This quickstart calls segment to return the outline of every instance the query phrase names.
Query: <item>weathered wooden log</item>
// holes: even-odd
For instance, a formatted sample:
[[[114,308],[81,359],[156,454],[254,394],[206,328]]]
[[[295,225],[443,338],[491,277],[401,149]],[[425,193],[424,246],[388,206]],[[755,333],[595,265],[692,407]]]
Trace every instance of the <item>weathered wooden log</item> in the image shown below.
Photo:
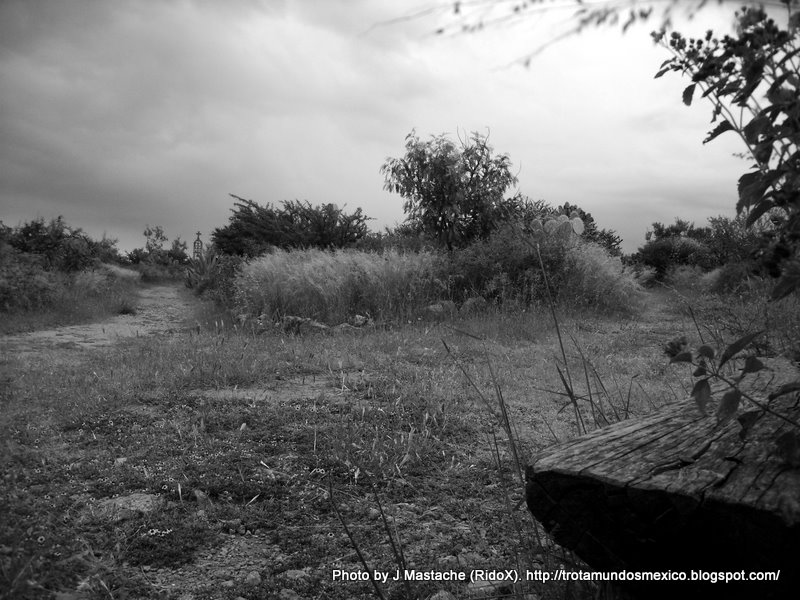
[[[760,413],[747,432],[736,419],[720,426],[714,416],[703,416],[693,403],[671,405],[654,415],[613,425],[543,452],[527,469],[526,499],[530,511],[560,545],[571,549],[596,571],[684,571],[690,579],[693,572],[781,571],[779,583],[743,584],[698,584],[701,591],[714,597],[800,597],[800,470],[776,450],[776,440],[784,433],[798,430],[774,415]],[[689,590],[686,583],[654,584],[623,585],[631,595],[646,597],[671,597]],[[796,422],[800,416],[800,400],[785,397],[771,403],[772,408]]]

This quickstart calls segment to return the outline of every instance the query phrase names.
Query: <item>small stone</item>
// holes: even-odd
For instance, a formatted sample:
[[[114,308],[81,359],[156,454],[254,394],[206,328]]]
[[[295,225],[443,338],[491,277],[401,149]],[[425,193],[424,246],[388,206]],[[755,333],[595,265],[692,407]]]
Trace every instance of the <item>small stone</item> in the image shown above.
[[[479,565],[485,562],[483,557],[477,553],[469,551],[463,551],[458,556],[458,562],[463,566],[470,566]]]
[[[459,563],[457,557],[452,555],[448,555],[438,559],[437,563],[440,568],[447,569],[452,569],[458,567]]]
[[[228,580],[221,583],[222,587],[228,588],[232,588],[235,586],[235,582],[232,580]]]
[[[254,587],[260,585],[262,580],[260,574],[256,571],[252,571],[246,576],[245,581],[246,585]]]
[[[499,597],[500,593],[499,587],[501,587],[498,583],[487,581],[475,581],[467,585],[467,597],[476,599],[489,598],[494,598]]]
[[[368,512],[368,517],[373,520],[377,520],[380,516],[380,512],[378,509],[374,508],[370,508]]]
[[[287,578],[295,580],[307,578],[309,574],[307,569],[291,569],[293,570],[288,570],[283,573]]]
[[[301,600],[301,597],[294,591],[287,588],[283,588],[279,593],[279,600]]]
[[[449,592],[444,590],[437,591],[433,596],[431,596],[429,600],[457,600],[455,596]]]

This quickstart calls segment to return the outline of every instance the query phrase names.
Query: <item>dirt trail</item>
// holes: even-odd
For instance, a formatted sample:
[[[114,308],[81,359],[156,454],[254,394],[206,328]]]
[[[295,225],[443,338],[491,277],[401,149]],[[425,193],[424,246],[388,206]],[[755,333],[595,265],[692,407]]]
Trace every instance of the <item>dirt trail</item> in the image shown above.
[[[119,315],[106,321],[59,327],[58,328],[0,337],[0,348],[3,353],[10,353],[19,356],[57,349],[89,349],[112,345],[122,338],[174,332],[181,328],[190,314],[193,306],[192,302],[180,293],[180,289],[174,285],[161,285],[141,288],[136,303],[136,315]]]

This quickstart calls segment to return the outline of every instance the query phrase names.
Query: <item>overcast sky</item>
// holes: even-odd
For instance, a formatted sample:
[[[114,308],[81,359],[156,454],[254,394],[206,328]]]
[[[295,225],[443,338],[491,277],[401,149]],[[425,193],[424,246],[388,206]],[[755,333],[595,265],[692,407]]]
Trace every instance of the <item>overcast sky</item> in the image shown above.
[[[550,46],[525,68],[513,61],[557,35],[572,11],[556,10],[477,34],[438,37],[432,32],[453,20],[447,11],[386,23],[438,3],[385,0],[181,0],[0,0],[0,220],[11,227],[39,216],[49,219],[59,215],[97,238],[106,232],[124,251],[144,244],[144,225],[161,225],[169,236],[192,240],[199,229],[206,241],[213,228],[227,223],[233,203],[229,192],[264,204],[296,199],[364,209],[375,231],[403,221],[402,198],[384,191],[380,167],[388,156],[402,156],[405,136],[414,128],[421,137],[443,133],[489,132],[495,152],[508,154],[519,176],[519,192],[552,204],[575,203],[594,215],[599,226],[619,231],[626,251],[635,251],[652,221],[671,222],[676,215],[704,225],[708,216],[734,213],[737,179],[750,165],[732,154],[744,150],[730,133],[703,147],[702,141],[710,127],[711,105],[698,100],[690,109],[681,104],[681,91],[689,82],[673,74],[652,78],[668,54],[648,37],[657,20],[621,33],[618,27],[592,30]],[[681,30],[701,34],[709,25],[722,32],[729,31],[734,5],[705,8],[694,22],[681,24]]]

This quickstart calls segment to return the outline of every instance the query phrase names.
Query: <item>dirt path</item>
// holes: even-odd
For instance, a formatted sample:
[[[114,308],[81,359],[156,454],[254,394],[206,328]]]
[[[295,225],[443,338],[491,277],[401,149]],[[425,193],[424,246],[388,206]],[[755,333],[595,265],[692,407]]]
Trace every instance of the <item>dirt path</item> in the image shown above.
[[[174,332],[181,328],[190,314],[193,304],[176,285],[161,285],[141,288],[136,302],[137,310],[134,315],[119,315],[106,321],[67,326],[21,334],[0,337],[0,345],[3,351],[19,356],[57,349],[88,349],[112,345],[122,338]]]

